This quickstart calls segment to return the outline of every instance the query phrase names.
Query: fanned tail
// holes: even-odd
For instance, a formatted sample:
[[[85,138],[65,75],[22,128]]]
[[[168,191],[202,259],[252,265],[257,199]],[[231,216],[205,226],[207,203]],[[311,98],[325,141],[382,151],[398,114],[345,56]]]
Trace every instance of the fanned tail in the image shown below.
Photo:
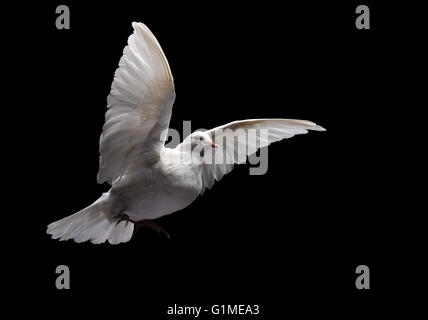
[[[47,233],[51,235],[53,239],[59,239],[60,241],[72,239],[78,243],[84,242],[89,240],[94,244],[104,243],[107,239],[110,244],[118,244],[124,242],[128,242],[132,236],[134,228],[134,224],[126,221],[121,221],[117,224],[117,220],[112,217],[109,206],[105,200],[109,194],[104,194],[100,198],[91,205],[80,211],[74,214],[52,223],[47,226]]]

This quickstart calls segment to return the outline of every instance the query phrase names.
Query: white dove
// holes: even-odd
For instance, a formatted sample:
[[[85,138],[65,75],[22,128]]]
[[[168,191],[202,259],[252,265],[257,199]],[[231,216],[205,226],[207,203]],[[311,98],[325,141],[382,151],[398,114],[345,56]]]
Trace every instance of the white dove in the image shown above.
[[[197,131],[188,136],[181,144],[174,148],[165,148],[165,133],[168,128],[175,96],[173,77],[166,58],[156,38],[144,24],[133,22],[134,32],[129,38],[115,74],[108,100],[108,107],[100,140],[100,153],[98,183],[108,182],[111,186],[110,190],[85,209],[48,225],[47,231],[54,239],[65,240],[71,239],[79,243],[89,240],[96,245],[107,240],[111,244],[127,242],[131,239],[135,226],[148,226],[169,236],[164,229],[154,224],[152,220],[187,207],[207,188],[211,188],[214,182],[219,180],[233,168],[233,163],[242,163],[246,161],[246,156],[256,152],[257,148],[264,147],[274,142],[313,130],[324,131],[325,129],[309,121],[282,119],[257,119],[237,121],[206,131]],[[228,162],[214,163],[207,162],[204,152],[221,150],[225,153]],[[266,129],[267,134],[264,138],[260,135],[255,139],[238,139],[254,130]],[[235,141],[247,143],[244,157],[240,157],[234,149]],[[229,142],[223,147],[224,138]]]

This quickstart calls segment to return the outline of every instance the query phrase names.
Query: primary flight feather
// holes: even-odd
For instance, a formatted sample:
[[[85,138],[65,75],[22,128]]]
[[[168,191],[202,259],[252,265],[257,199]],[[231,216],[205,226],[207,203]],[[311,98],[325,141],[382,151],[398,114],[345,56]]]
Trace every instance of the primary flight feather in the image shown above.
[[[185,208],[207,189],[232,170],[234,163],[244,163],[247,156],[274,142],[313,130],[323,131],[323,128],[309,121],[284,119],[256,119],[237,121],[206,131],[195,131],[175,148],[166,148],[164,144],[175,98],[174,82],[168,62],[156,38],[144,24],[133,22],[134,32],[129,38],[115,74],[108,100],[108,107],[100,140],[100,153],[98,179],[99,183],[108,182],[112,188],[91,205],[72,215],[48,225],[47,231],[54,239],[65,240],[72,239],[77,242],[90,241],[95,244],[107,241],[112,244],[130,241],[135,227],[150,227],[169,236],[164,229],[156,225],[152,220]],[[221,161],[215,161],[217,155],[221,155]]]

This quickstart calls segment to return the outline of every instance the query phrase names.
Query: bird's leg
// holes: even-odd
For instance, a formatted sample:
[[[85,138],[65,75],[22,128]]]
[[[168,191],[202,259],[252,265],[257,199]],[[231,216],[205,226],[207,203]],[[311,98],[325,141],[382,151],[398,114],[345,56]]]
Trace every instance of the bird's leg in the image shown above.
[[[127,226],[129,221],[134,222],[132,223],[136,223],[134,221],[130,219],[130,218],[127,214],[123,213],[120,214],[114,217],[118,220],[116,223],[116,225],[122,221],[126,221],[126,226]]]
[[[141,227],[148,227],[156,231],[160,234],[162,233],[163,234],[169,239],[170,239],[170,235],[169,234],[164,228],[159,226],[153,222],[154,221],[147,219],[143,219],[145,220],[142,220],[134,222],[135,226],[136,226],[136,230]]]
[[[160,234],[164,234],[170,240],[170,236],[167,231],[163,228],[154,223],[153,221],[148,219],[144,219],[139,221],[135,221],[131,219],[130,218],[126,213],[122,213],[114,217],[118,220],[116,223],[116,225],[122,221],[126,221],[126,225],[130,222],[134,223],[137,231],[140,227],[148,227],[156,231]]]

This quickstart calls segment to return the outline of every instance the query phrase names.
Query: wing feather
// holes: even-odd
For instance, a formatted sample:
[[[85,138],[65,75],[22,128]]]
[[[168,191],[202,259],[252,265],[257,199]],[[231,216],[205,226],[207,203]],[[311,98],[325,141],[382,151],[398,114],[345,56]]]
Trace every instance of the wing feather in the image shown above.
[[[202,179],[203,185],[201,191],[203,194],[206,188],[210,189],[213,185],[215,181],[219,181],[223,176],[231,171],[235,163],[244,163],[249,155],[253,154],[260,148],[265,147],[274,142],[293,137],[298,134],[306,134],[308,130],[325,131],[325,129],[310,121],[286,119],[251,119],[249,120],[235,121],[212,129],[206,132],[211,136],[214,143],[220,144],[220,148],[214,150],[214,154],[208,154],[205,162],[202,169]],[[218,151],[220,155],[219,159],[224,160],[219,162],[215,161]]]
[[[136,160],[159,156],[163,142],[160,135],[163,130],[168,128],[175,96],[173,78],[166,58],[157,40],[148,28],[143,23],[132,23],[135,32],[128,38],[128,45],[124,48],[123,55],[119,62],[119,66],[115,73],[110,93],[107,99],[108,107],[105,117],[105,122],[100,139],[100,166],[98,174],[98,183],[107,181],[111,184],[123,175],[130,164]]]

